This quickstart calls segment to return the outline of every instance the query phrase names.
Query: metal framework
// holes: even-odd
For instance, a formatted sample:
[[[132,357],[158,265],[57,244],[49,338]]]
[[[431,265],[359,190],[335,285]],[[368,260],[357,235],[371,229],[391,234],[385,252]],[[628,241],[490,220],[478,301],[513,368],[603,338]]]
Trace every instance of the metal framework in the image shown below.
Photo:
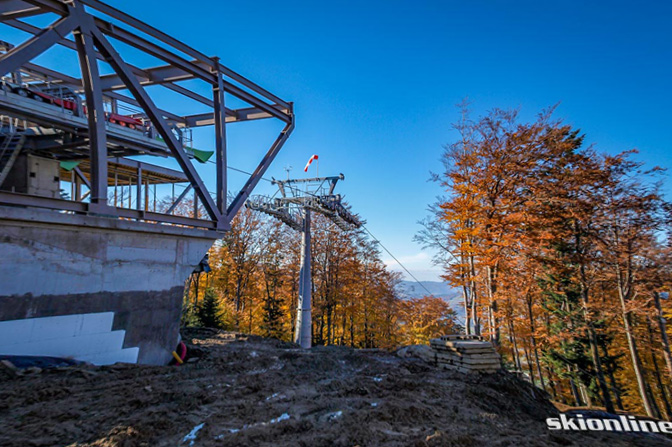
[[[279,197],[256,196],[250,199],[246,204],[248,208],[260,211],[275,217],[293,229],[302,233],[301,263],[299,281],[299,294],[294,337],[294,341],[304,348],[310,348],[312,343],[312,311],[311,307],[312,295],[311,256],[311,210],[327,217],[343,231],[359,228],[363,223],[348,208],[343,205],[341,196],[333,193],[337,182],[344,179],[344,175],[303,179],[272,180],[278,187]]]
[[[294,128],[293,104],[285,101],[221,64],[217,57],[209,57],[172,37],[137,19],[97,0],[1,0],[0,5],[0,22],[31,34],[29,39],[0,55],[0,76],[19,72],[43,81],[34,85],[47,85],[70,89],[84,96],[85,112],[79,117],[48,111],[39,104],[31,104],[5,90],[0,91],[0,112],[19,118],[36,126],[59,129],[60,135],[67,135],[60,147],[65,148],[68,137],[70,151],[81,148],[88,159],[90,196],[89,203],[66,203],[62,200],[18,194],[4,191],[0,192],[0,204],[16,204],[192,226],[220,231],[228,230],[232,219],[243,205],[270,165]],[[108,204],[108,158],[129,155],[147,154],[169,156],[176,159],[189,184],[207,213],[208,219],[196,219],[117,208]],[[274,117],[284,123],[284,127],[248,180],[231,202],[227,204],[227,162],[226,123]],[[183,144],[176,133],[181,129],[199,126],[215,126],[216,187],[212,198],[191,162]],[[105,118],[105,102],[111,100],[139,107],[161,141],[109,125]],[[211,111],[195,115],[183,115],[158,108],[145,88],[156,84],[206,106]],[[82,76],[78,79],[55,70],[30,62],[55,44],[77,52]],[[142,68],[126,63],[112,41],[121,42],[164,62],[162,66]],[[195,79],[203,81],[211,86],[212,97],[204,97],[176,82]],[[27,17],[47,13],[56,14],[58,19],[42,30],[22,20]],[[225,107],[225,93],[250,105],[236,110]],[[115,74],[100,76],[99,61],[109,63]],[[128,90],[132,96],[122,95],[118,90]]]

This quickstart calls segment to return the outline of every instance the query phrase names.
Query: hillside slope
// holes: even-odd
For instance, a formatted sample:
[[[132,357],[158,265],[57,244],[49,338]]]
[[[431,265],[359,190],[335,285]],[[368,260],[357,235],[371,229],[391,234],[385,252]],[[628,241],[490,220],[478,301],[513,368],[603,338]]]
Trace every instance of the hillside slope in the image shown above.
[[[304,351],[291,344],[255,337],[245,337],[204,328],[185,333],[200,361],[177,367],[157,367],[122,365],[103,367],[68,367],[0,379],[0,446],[48,446],[59,445],[94,446],[358,446],[590,446],[669,445],[665,439],[627,435],[548,432],[543,419],[557,412],[540,391],[508,374],[472,376],[441,370],[414,359],[402,359],[388,353],[331,347]]]

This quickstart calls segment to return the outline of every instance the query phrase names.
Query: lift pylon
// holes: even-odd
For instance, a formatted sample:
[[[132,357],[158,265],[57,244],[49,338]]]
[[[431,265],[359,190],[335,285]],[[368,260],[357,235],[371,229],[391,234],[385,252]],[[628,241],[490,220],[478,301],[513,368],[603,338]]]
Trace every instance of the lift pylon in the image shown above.
[[[278,186],[279,197],[256,196],[246,201],[246,206],[251,209],[263,212],[278,219],[296,231],[300,231],[302,235],[301,252],[301,263],[299,281],[299,294],[294,337],[294,342],[305,348],[310,348],[312,344],[312,310],[311,305],[312,295],[311,254],[311,211],[322,214],[328,218],[343,231],[347,231],[358,228],[362,225],[361,220],[343,205],[342,198],[339,194],[333,194],[338,180],[344,180],[344,174],[338,176],[322,177],[303,179],[273,180],[273,184]]]

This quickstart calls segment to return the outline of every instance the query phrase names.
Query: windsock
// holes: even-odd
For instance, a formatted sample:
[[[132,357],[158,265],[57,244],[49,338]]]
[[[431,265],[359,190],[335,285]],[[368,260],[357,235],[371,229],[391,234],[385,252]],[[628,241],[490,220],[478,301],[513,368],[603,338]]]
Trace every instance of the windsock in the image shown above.
[[[309,167],[313,161],[318,159],[318,155],[312,155],[308,161],[304,169],[304,172],[307,172]]]

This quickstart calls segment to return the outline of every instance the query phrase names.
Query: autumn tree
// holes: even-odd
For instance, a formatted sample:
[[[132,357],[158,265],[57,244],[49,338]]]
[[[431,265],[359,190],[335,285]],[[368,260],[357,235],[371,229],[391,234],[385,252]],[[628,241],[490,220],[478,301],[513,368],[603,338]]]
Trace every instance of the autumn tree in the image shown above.
[[[442,158],[444,171],[432,176],[444,189],[446,195],[430,206],[430,213],[416,239],[439,253],[434,260],[443,267],[445,280],[462,290],[467,333],[486,334],[514,368],[525,371],[532,382],[552,393],[554,397],[577,404],[602,405],[609,411],[620,408],[643,410],[652,417],[670,413],[670,374],[672,362],[665,318],[667,303],[660,298],[670,291],[669,235],[670,207],[663,199],[655,176],[659,169],[644,170],[642,164],[632,161],[632,151],[611,156],[598,153],[593,147],[585,147],[581,132],[553,118],[553,108],[539,114],[536,120],[521,123],[517,111],[495,110],[473,121],[464,103],[456,128],[460,137],[445,147]]]
[[[401,318],[404,323],[403,336],[404,344],[429,344],[430,339],[457,332],[457,326],[455,322],[455,313],[444,299],[431,296],[427,296],[420,298],[416,298],[410,299],[401,303]]]

